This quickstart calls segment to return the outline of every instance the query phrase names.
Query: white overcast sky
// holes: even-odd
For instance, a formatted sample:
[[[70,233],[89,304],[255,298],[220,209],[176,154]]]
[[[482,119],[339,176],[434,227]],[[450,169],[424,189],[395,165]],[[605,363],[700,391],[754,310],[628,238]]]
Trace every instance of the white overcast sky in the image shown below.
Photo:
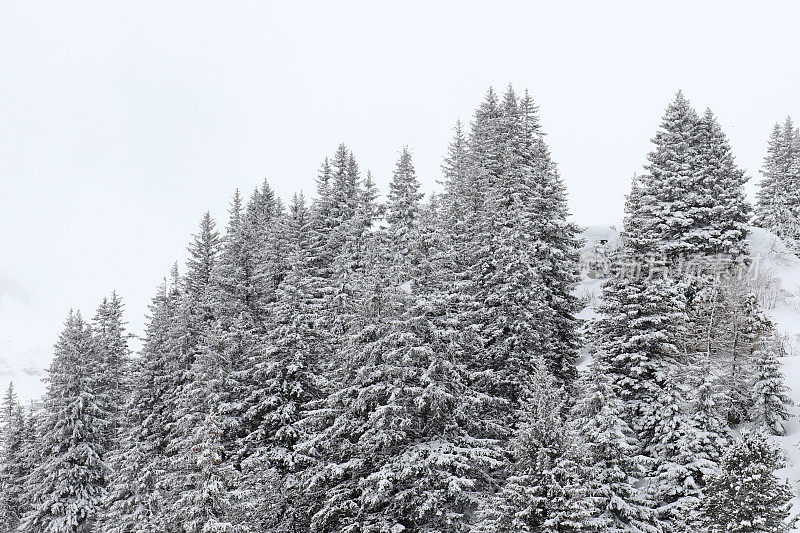
[[[284,199],[299,188],[313,194],[313,180],[322,158],[344,141],[385,190],[399,149],[409,144],[426,193],[434,188],[455,120],[468,120],[489,86],[528,88],[540,106],[542,122],[568,188],[575,220],[584,225],[619,221],[630,176],[640,170],[666,104],[680,87],[699,110],[711,106],[729,136],[740,164],[756,179],[771,125],[789,114],[800,117],[800,2],[641,2],[560,1],[546,2],[235,2],[50,2],[0,1],[0,387],[11,375],[4,368],[45,367],[69,307],[76,307],[90,317],[101,298],[115,289],[125,298],[131,330],[141,332],[147,303],[173,261],[184,259],[186,242],[206,209],[224,224],[229,197],[237,186],[248,194],[265,176]]]

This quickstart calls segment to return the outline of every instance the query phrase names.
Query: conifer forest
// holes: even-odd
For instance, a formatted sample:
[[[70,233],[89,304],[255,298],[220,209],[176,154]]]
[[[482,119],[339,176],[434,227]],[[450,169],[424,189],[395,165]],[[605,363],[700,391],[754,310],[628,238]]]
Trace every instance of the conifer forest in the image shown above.
[[[457,123],[444,156],[437,194],[422,195],[411,148],[402,148],[388,190],[381,192],[344,143],[320,163],[314,195],[279,198],[267,180],[253,192],[232,191],[226,221],[203,215],[188,244],[189,260],[172,268],[155,288],[140,351],[131,349],[123,297],[111,292],[90,315],[70,310],[55,344],[43,399],[34,407],[20,404],[12,384],[3,397],[0,460],[0,531],[23,533],[257,533],[774,532],[790,531],[797,481],[780,473],[787,465],[786,451],[775,442],[794,422],[782,364],[787,345],[768,316],[774,292],[758,274],[752,235],[766,235],[789,256],[800,254],[800,132],[788,117],[769,134],[753,206],[725,132],[711,110],[697,111],[681,91],[668,103],[638,173],[631,179],[619,238],[598,240],[571,221],[564,184],[550,152],[532,95],[510,87],[487,91],[467,123]]]

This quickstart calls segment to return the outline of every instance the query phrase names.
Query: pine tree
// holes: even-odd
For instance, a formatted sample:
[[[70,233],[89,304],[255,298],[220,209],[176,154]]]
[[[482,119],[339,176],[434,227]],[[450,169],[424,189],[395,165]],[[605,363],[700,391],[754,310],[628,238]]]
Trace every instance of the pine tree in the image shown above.
[[[699,119],[697,125],[698,142],[696,163],[698,169],[693,177],[699,185],[695,190],[695,209],[691,216],[695,219],[692,229],[686,239],[690,242],[694,242],[695,251],[732,260],[744,260],[749,253],[746,238],[748,233],[747,224],[750,213],[750,207],[746,200],[744,188],[747,178],[742,170],[736,166],[730,145],[714,115],[709,108]]]
[[[122,424],[122,411],[129,395],[127,375],[130,353],[123,315],[124,304],[116,292],[112,292],[110,297],[104,298],[97,310],[92,323],[92,330],[95,336],[99,360],[98,372],[101,377],[99,394],[106,395],[111,425],[106,448],[110,450],[116,446],[117,432]]]
[[[761,172],[763,177],[758,190],[755,217],[755,223],[782,238],[790,248],[796,248],[800,234],[800,224],[796,221],[800,212],[800,186],[800,133],[789,116],[782,125],[775,124],[769,140],[767,153]]]
[[[402,151],[391,181],[387,204],[386,220],[389,225],[390,245],[395,255],[395,266],[397,270],[398,282],[405,282],[416,277],[421,259],[419,255],[419,221],[421,213],[421,203],[422,195],[411,158],[411,151],[405,146]]]
[[[790,529],[786,522],[794,493],[788,483],[775,476],[775,470],[785,465],[784,454],[759,431],[743,431],[741,439],[730,446],[723,457],[722,470],[708,485],[702,507],[702,523],[710,533],[727,533],[784,532]]]
[[[480,514],[480,521],[475,531],[498,533],[537,532],[602,531],[604,522],[592,515],[593,508],[591,497],[585,487],[587,480],[578,460],[579,452],[566,428],[562,416],[563,400],[553,380],[540,362],[531,382],[531,392],[524,407],[521,424],[511,443],[513,457],[508,476],[501,490],[487,501]]]
[[[304,461],[295,454],[295,446],[304,434],[300,426],[306,404],[319,397],[320,379],[317,374],[320,359],[327,354],[324,330],[319,327],[321,310],[324,304],[323,282],[313,273],[309,251],[312,244],[308,230],[309,215],[302,195],[295,195],[285,225],[285,236],[290,244],[290,263],[292,267],[279,286],[269,335],[263,358],[250,369],[259,386],[248,400],[250,408],[245,417],[255,422],[253,431],[245,437],[244,446],[249,456],[243,464],[246,485],[255,504],[255,510],[251,511],[254,529],[268,528],[272,531],[292,531],[307,518],[301,503],[303,496],[294,480]],[[293,489],[291,499],[284,494]]]
[[[363,308],[370,318],[365,327],[350,336],[332,393],[313,405],[304,425],[314,429],[298,448],[317,463],[306,471],[306,494],[312,494],[320,502],[311,518],[312,531],[466,531],[470,514],[488,481],[486,473],[500,467],[499,442],[484,436],[494,422],[483,414],[485,399],[465,384],[461,370],[450,357],[445,345],[439,343],[437,329],[429,314],[437,314],[438,300],[421,296],[413,303],[408,294],[396,288],[385,269],[376,264],[366,285],[375,289]]]
[[[25,499],[25,489],[29,468],[25,455],[25,448],[28,443],[27,423],[25,414],[19,402],[12,382],[9,386],[3,399],[2,410],[2,428],[0,446],[0,532],[9,533],[16,531],[17,526],[27,507]]]
[[[164,531],[165,513],[171,488],[164,480],[168,471],[167,450],[171,435],[168,428],[172,421],[168,398],[177,385],[178,355],[176,351],[179,345],[178,310],[181,296],[177,268],[173,267],[170,282],[165,279],[158,289],[149,308],[150,315],[140,356],[132,361],[130,373],[131,394],[125,407],[117,448],[109,456],[111,471],[109,486],[108,508],[102,522],[103,530],[111,533],[154,533]]]
[[[653,507],[646,493],[637,487],[637,480],[646,471],[650,461],[640,455],[640,447],[634,433],[625,420],[625,406],[614,391],[607,374],[600,364],[594,363],[584,377],[585,382],[584,393],[571,412],[571,429],[580,441],[584,452],[581,460],[588,472],[587,483],[591,495],[592,515],[596,517],[596,525],[603,531],[658,532]]]
[[[775,345],[766,344],[758,347],[754,355],[754,381],[751,387],[754,398],[751,415],[752,421],[766,428],[776,435],[786,435],[785,423],[789,418],[788,406],[793,403],[787,394],[788,388],[785,384]]]
[[[34,533],[73,533],[90,530],[97,519],[105,497],[107,469],[104,459],[106,452],[105,446],[111,421],[108,417],[108,406],[101,403],[98,348],[89,325],[84,322],[79,313],[71,312],[55,347],[54,359],[49,371],[49,382],[44,403],[45,412],[39,428],[39,461],[31,473],[28,485],[30,509],[26,514],[20,527],[22,531]]]

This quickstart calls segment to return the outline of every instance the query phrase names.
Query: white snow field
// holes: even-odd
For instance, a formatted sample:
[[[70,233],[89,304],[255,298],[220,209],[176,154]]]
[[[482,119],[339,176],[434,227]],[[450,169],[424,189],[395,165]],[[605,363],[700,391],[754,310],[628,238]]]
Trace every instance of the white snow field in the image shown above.
[[[785,451],[789,465],[778,472],[789,480],[795,492],[793,503],[792,516],[800,515],[800,448],[796,445],[800,439],[800,340],[800,258],[790,252],[780,239],[764,229],[751,226],[749,239],[752,261],[752,269],[748,277],[766,312],[773,322],[785,345],[786,353],[782,360],[786,384],[790,389],[790,395],[795,405],[790,410],[792,417],[786,424],[787,435],[773,438]],[[594,264],[608,251],[613,250],[619,243],[619,235],[613,226],[590,226],[582,233],[585,240],[582,252],[582,269],[581,282],[577,290],[579,296],[587,299],[587,305],[579,315],[583,319],[590,319],[596,316],[596,307],[599,302],[600,289],[604,279],[597,276],[598,270],[585,266],[587,262]],[[578,368],[586,369],[591,359],[585,349]],[[792,531],[800,531],[799,526]]]

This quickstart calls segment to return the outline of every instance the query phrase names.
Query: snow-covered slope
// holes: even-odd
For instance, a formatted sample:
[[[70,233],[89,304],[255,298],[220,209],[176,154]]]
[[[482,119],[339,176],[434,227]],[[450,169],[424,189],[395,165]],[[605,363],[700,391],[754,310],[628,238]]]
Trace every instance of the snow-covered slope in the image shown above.
[[[796,495],[793,502],[793,515],[800,514],[800,450],[797,445],[800,435],[800,356],[800,292],[800,258],[790,252],[778,238],[761,228],[752,228],[750,242],[755,278],[754,286],[761,292],[760,297],[779,334],[783,337],[787,353],[782,360],[784,373],[794,405],[791,409],[792,417],[787,424],[787,435],[774,438],[784,449],[789,460],[789,465],[780,471],[793,485]]]
[[[51,354],[38,350],[17,345],[10,339],[0,339],[0,394],[4,393],[12,380],[20,400],[24,404],[41,397],[45,389],[45,385],[42,379],[45,375],[45,370],[50,362]]]
[[[787,436],[773,438],[783,447],[789,460],[789,466],[780,471],[792,484],[797,495],[794,500],[793,515],[800,514],[800,451],[796,444],[800,438],[800,258],[791,253],[779,239],[764,229],[752,227],[749,239],[752,258],[752,269],[748,276],[753,289],[758,295],[767,314],[773,322],[786,348],[786,356],[782,358],[783,369],[794,405],[791,409],[792,417],[787,424]],[[594,317],[603,278],[598,273],[596,266],[600,256],[619,244],[619,236],[613,227],[591,226],[584,233],[585,241],[581,256],[584,265],[578,293],[588,303],[579,316],[586,319]],[[586,368],[590,358],[584,353],[579,368]]]

